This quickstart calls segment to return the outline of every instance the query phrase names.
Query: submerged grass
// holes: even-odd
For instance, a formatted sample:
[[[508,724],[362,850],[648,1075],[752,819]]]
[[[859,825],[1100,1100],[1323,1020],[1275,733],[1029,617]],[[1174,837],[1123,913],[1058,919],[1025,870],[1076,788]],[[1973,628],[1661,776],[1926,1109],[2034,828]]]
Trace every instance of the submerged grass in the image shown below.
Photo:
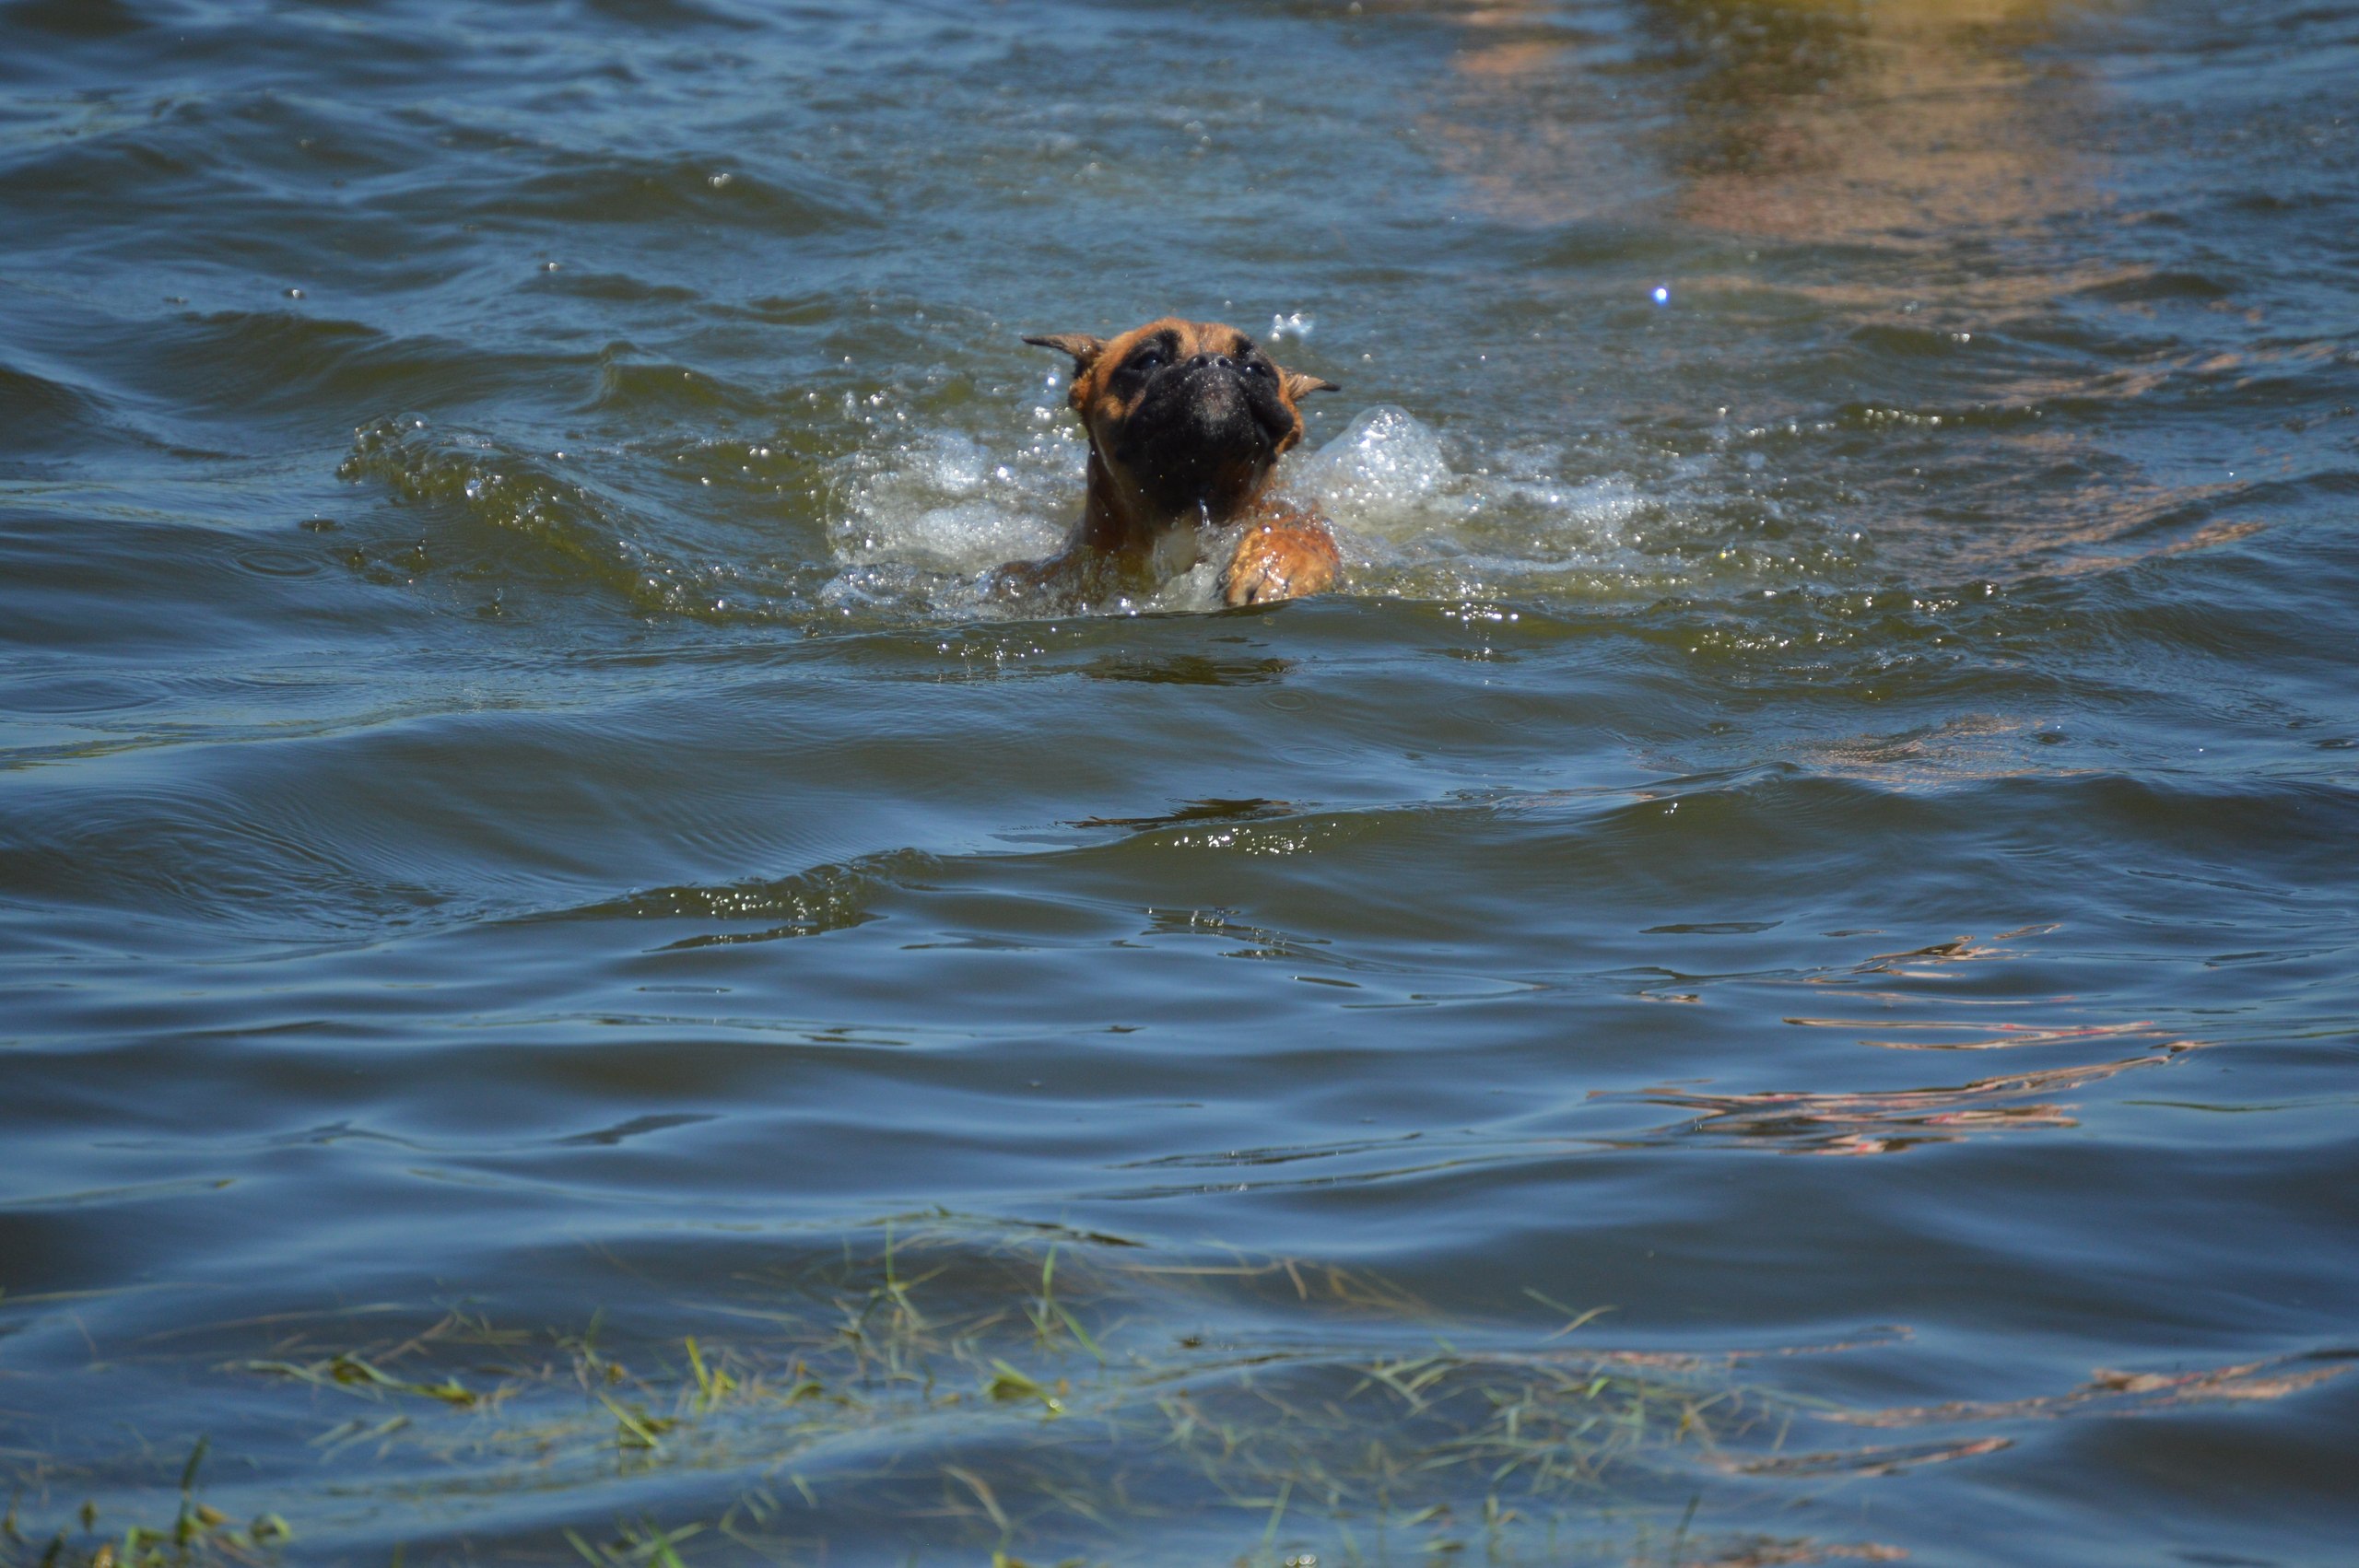
[[[201,1437],[193,1447],[179,1476],[178,1505],[169,1524],[129,1524],[117,1534],[99,1530],[102,1515],[95,1500],[84,1500],[70,1524],[38,1540],[29,1537],[20,1517],[23,1499],[20,1492],[0,1517],[0,1562],[22,1561],[28,1551],[44,1568],[62,1563],[88,1564],[88,1568],[148,1568],[211,1562],[229,1563],[266,1562],[293,1537],[285,1518],[266,1512],[241,1525],[198,1495],[199,1475],[211,1445]]]
[[[1568,1337],[1597,1316],[1567,1307],[1554,1328],[1448,1325],[1380,1278],[1296,1259],[1182,1256],[1096,1233],[928,1214],[896,1217],[824,1245],[761,1248],[719,1296],[651,1301],[563,1329],[511,1329],[473,1310],[450,1310],[361,1342],[322,1341],[370,1318],[322,1316],[274,1326],[267,1351],[213,1363],[206,1375],[269,1406],[241,1493],[266,1497],[271,1511],[247,1526],[197,1499],[193,1458],[170,1525],[105,1535],[92,1506],[35,1533],[10,1514],[0,1546],[6,1568],[255,1562],[276,1556],[299,1523],[307,1561],[379,1561],[396,1543],[415,1561],[486,1554],[613,1564],[919,1555],[1017,1563],[1151,1558],[1280,1562],[1439,1561],[1475,1549],[1496,1559],[1659,1561],[1667,1521],[1695,1505],[1702,1478],[1737,1474],[1777,1450],[1802,1406],[1743,1384],[1737,1358],[1584,1350]],[[51,1507],[72,1480],[122,1486],[120,1468],[41,1465],[16,1478],[28,1507]],[[1718,1561],[1810,1561],[1833,1550],[1745,1538]],[[1709,1562],[1691,1516],[1679,1531],[1678,1560]]]

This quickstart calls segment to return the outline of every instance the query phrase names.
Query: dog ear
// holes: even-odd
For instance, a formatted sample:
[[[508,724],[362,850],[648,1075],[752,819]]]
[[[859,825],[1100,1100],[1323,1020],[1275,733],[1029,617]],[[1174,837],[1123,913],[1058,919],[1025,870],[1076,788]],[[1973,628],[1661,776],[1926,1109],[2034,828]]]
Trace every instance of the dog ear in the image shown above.
[[[1289,401],[1296,401],[1311,392],[1322,391],[1338,391],[1343,390],[1334,383],[1303,372],[1286,371],[1283,376],[1284,390]]]
[[[1023,341],[1029,345],[1054,349],[1070,355],[1074,362],[1074,374],[1076,378],[1087,372],[1108,345],[1105,339],[1082,333],[1024,337]]]

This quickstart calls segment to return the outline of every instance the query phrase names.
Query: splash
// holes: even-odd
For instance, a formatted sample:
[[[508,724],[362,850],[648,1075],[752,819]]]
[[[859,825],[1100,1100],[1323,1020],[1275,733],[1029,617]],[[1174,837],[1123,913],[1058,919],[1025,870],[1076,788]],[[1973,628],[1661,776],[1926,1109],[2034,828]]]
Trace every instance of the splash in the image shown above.
[[[1047,430],[1003,457],[973,436],[956,431],[930,433],[897,451],[856,456],[845,487],[845,503],[830,529],[830,542],[839,558],[854,567],[893,563],[952,573],[980,573],[1013,559],[1049,554],[1061,544],[1066,527],[1054,520],[1081,487],[1085,448]]]
[[[1070,525],[1063,515],[1078,505],[1086,466],[1086,445],[1060,425],[1058,410],[1044,403],[1028,410],[1030,429],[1017,441],[997,443],[960,430],[940,430],[869,446],[849,456],[840,473],[827,530],[831,555],[844,568],[819,591],[822,605],[845,614],[873,609],[982,617],[996,613],[986,589],[990,572],[1007,562],[1048,556],[1060,546]]]
[[[1347,518],[1357,527],[1384,533],[1448,521],[1462,509],[1452,506],[1449,496],[1455,478],[1435,433],[1402,408],[1378,404],[1362,412],[1344,431],[1302,462],[1289,477],[1289,486],[1318,500],[1333,517]]]
[[[1380,404],[1364,410],[1332,440],[1281,466],[1281,492],[1318,509],[1333,523],[1347,561],[1346,592],[1442,598],[1547,588],[1569,563],[1602,567],[1652,505],[1627,477],[1563,478],[1564,453],[1550,446],[1514,450],[1461,466],[1435,429],[1398,406]],[[956,429],[910,436],[898,428],[847,461],[827,533],[840,571],[821,594],[829,606],[986,617],[1007,613],[987,592],[989,573],[1009,561],[1044,556],[1062,546],[1082,499],[1086,449],[1062,409],[1044,401],[1028,410],[1030,430],[1015,442]],[[1206,563],[1179,576],[1151,595],[1095,607],[1114,614],[1218,608],[1217,565]]]
[[[1633,525],[1662,509],[1627,478],[1616,475],[1568,480],[1563,450],[1549,446],[1514,448],[1457,465],[1440,435],[1402,408],[1379,404],[1361,412],[1345,430],[1299,464],[1285,483],[1332,520],[1352,569],[1352,587],[1361,591],[1408,597],[1461,598],[1624,589],[1635,574],[1625,552],[1638,542]],[[1567,568],[1588,571],[1591,581],[1578,584],[1566,576]]]

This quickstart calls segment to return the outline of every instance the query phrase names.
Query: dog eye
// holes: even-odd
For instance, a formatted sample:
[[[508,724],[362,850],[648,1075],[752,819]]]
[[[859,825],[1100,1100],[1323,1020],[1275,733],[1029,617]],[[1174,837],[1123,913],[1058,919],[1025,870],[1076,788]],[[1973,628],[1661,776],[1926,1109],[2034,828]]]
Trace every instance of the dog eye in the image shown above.
[[[1168,360],[1161,349],[1150,348],[1135,356],[1128,363],[1125,369],[1141,372],[1150,371],[1162,367]]]

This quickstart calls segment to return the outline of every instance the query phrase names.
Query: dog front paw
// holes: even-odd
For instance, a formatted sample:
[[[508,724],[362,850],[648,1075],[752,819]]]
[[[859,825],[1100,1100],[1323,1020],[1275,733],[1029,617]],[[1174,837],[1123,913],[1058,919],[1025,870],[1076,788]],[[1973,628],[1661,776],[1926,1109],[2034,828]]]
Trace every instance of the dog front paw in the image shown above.
[[[1271,603],[1322,591],[1333,584],[1340,568],[1340,556],[1332,536],[1323,526],[1298,522],[1265,522],[1252,526],[1241,539],[1221,580],[1225,603],[1232,607]]]

